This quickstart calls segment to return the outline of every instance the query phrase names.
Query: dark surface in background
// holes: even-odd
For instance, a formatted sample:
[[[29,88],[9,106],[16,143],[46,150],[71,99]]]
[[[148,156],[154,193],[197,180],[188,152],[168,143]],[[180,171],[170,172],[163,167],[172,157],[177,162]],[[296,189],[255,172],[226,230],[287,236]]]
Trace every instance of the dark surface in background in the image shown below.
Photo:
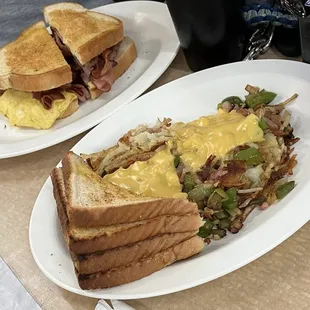
[[[188,64],[191,70],[196,71],[223,64],[241,60],[242,59],[245,30],[246,30],[241,11],[244,1],[240,0],[166,0],[167,4],[175,26],[182,47]]]
[[[37,21],[44,20],[42,13],[43,7],[50,4],[62,2],[68,2],[71,0],[4,0],[0,0],[0,46],[1,46],[16,38],[23,29],[31,25]],[[93,8],[105,5],[114,1],[111,0],[79,0],[75,1],[70,1],[81,4],[87,8]]]

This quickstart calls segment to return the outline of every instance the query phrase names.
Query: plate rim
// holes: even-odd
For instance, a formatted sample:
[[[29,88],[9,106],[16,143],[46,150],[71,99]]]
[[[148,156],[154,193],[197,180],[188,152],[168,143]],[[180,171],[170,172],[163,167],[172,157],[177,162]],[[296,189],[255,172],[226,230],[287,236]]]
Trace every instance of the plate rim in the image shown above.
[[[304,217],[302,216],[292,224],[286,225],[286,232],[278,235],[273,242],[268,241],[268,246],[260,245],[259,249],[251,250],[256,254],[249,256],[248,254],[246,259],[239,259],[239,263],[225,269],[218,273],[213,275],[207,279],[203,279],[182,285],[179,285],[170,289],[160,289],[155,292],[138,294],[136,293],[121,293],[121,295],[117,294],[109,293],[108,290],[90,291],[84,291],[80,289],[74,288],[62,283],[56,279],[50,274],[43,269],[33,250],[31,237],[32,215],[31,216],[29,228],[29,238],[32,255],[41,270],[48,278],[61,287],[74,293],[93,298],[118,299],[134,299],[160,296],[188,289],[206,283],[230,273],[246,265],[260,257],[276,247],[292,235],[310,220],[309,211],[303,213]],[[221,67],[238,66],[238,63],[232,63],[201,71],[170,82],[142,96],[144,97],[151,96],[153,93],[162,91],[162,89],[173,83],[181,83],[181,80],[188,79],[194,75],[198,76],[203,75],[205,71],[212,73],[213,70],[220,70],[217,68]],[[251,233],[251,238],[259,233],[264,226],[268,226],[272,220],[283,217],[286,218],[287,209],[283,208],[274,218],[270,218],[266,221],[258,226],[256,230]],[[263,62],[290,63],[299,66],[309,66],[306,64],[289,60],[277,60],[270,59],[255,61],[256,63]],[[48,178],[41,189],[33,208],[33,213],[43,191],[50,179]],[[72,149],[74,151],[83,143],[95,128],[79,141]],[[246,234],[240,238],[241,245],[247,238]],[[304,186],[301,192],[306,192],[309,186]],[[232,241],[230,242],[227,247],[231,248]],[[303,195],[300,192],[297,197]],[[106,293],[101,293],[101,291],[106,291]],[[310,76],[310,66],[309,69],[309,78]],[[140,98],[135,100],[141,100]]]
[[[63,127],[59,128],[54,131],[27,139],[18,141],[14,143],[0,143],[0,148],[2,147],[9,148],[12,144],[15,149],[11,151],[9,149],[2,152],[0,150],[0,159],[5,159],[24,155],[42,150],[68,140],[96,126],[124,106],[128,104],[140,96],[160,78],[170,65],[176,56],[180,48],[180,43],[173,27],[170,34],[175,39],[173,49],[166,51],[161,48],[158,54],[151,63],[149,67],[139,76],[137,80],[114,98],[98,109]],[[112,3],[91,9],[93,10],[102,10],[108,7],[120,7],[120,9],[125,6],[132,7],[133,12],[136,7],[140,5],[149,7],[148,12],[149,16],[157,16],[167,10],[168,10],[166,4],[158,2],[144,1],[130,1],[126,2]],[[90,117],[95,113],[100,114],[100,110],[107,104],[112,104],[127,91],[130,92],[126,100],[122,100],[122,103],[118,103],[118,106],[107,113],[102,117]],[[74,125],[78,128],[68,131],[67,127]],[[154,13],[153,7],[162,12]],[[142,84],[136,91],[136,84]],[[88,117],[92,119],[89,121],[85,121]],[[151,74],[147,74],[150,72],[154,72]],[[82,124],[84,120],[86,124]],[[144,82],[147,78],[147,83]],[[169,42],[161,41],[167,43]]]

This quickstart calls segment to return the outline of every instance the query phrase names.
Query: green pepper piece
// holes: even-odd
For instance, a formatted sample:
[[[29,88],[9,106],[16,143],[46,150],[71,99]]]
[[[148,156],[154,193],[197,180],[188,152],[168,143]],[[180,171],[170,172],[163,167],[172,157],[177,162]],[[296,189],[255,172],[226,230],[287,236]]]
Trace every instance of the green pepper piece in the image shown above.
[[[213,225],[218,225],[220,221],[219,219],[216,219],[212,221]]]
[[[243,105],[243,101],[237,96],[230,96],[228,97],[223,100],[222,99],[222,103],[227,102],[231,103],[231,104],[240,106]]]
[[[245,100],[246,105],[250,108],[254,108],[258,105],[262,105],[260,104],[266,105],[273,101],[277,95],[275,93],[263,90],[260,91],[260,92],[253,94],[249,94],[246,98],[246,102]]]
[[[213,224],[210,220],[206,219],[208,220],[205,220],[205,222],[203,226],[206,228],[211,230],[213,228]]]
[[[230,220],[228,218],[220,220],[219,225],[218,223],[219,228],[224,229],[228,229],[231,223],[231,220]]]
[[[228,198],[228,196],[226,192],[222,189],[221,188],[217,188],[213,191],[218,194],[224,199]]]
[[[269,129],[269,128],[266,122],[262,119],[261,119],[258,124],[260,127],[264,132]]]
[[[194,174],[192,173],[186,173],[184,176],[183,191],[187,193],[189,193],[196,185],[196,181],[195,183],[196,178]]]
[[[258,197],[250,201],[249,205],[247,206],[256,205],[261,205],[266,200],[265,197],[261,196],[262,197]]]
[[[202,237],[203,238],[207,238],[210,234],[213,227],[213,223],[209,220],[207,219],[204,224],[204,225],[199,228],[198,236]]]
[[[199,202],[204,200],[210,196],[214,190],[214,188],[213,187],[202,184],[196,186],[188,193],[188,197],[190,201]]]
[[[174,158],[174,165],[176,169],[179,165],[180,163],[180,156],[178,155],[177,154]]]
[[[229,214],[224,210],[222,210],[220,211],[216,213],[215,212],[215,217],[218,219],[223,220],[221,219],[225,219],[229,217]]]
[[[214,229],[210,232],[213,234],[214,237],[216,235],[220,237],[221,238],[225,237],[226,235],[226,231],[223,229]]]
[[[203,210],[205,206],[204,203],[204,201],[197,201],[196,204],[197,202],[198,209]]]
[[[233,208],[235,209],[226,209],[226,210],[230,215],[231,217],[235,217],[241,215],[242,215],[243,212],[238,208]]]
[[[295,181],[291,181],[281,185],[276,191],[276,195],[278,199],[282,199],[283,198],[290,192],[294,189],[295,185]]]
[[[219,210],[221,208],[222,202],[223,199],[221,195],[220,195],[214,191],[210,196],[208,199],[207,204],[208,207],[214,210]]]
[[[246,161],[247,165],[252,166],[254,166],[260,164],[264,162],[264,160],[262,156],[256,148],[247,148],[249,149],[242,150],[237,153],[234,155],[234,159],[238,160],[242,160]]]
[[[222,206],[225,210],[229,210],[234,209],[237,207],[237,189],[235,188],[231,188],[226,191],[228,198],[222,201]]]
[[[198,236],[202,238],[206,238],[210,235],[210,231],[208,230],[203,226],[202,225],[199,229],[199,230],[197,234]]]

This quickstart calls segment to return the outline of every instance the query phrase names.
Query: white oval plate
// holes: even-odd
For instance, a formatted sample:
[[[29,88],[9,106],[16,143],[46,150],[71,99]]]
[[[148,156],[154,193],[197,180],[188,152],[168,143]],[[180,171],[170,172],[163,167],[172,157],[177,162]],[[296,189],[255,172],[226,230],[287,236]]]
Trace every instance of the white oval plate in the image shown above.
[[[303,63],[271,60],[236,63],[207,70],[194,74],[170,83],[145,95],[119,110],[95,128],[72,149],[76,154],[95,152],[113,145],[124,133],[142,123],[154,123],[156,118],[171,117],[175,121],[189,121],[203,115],[214,114],[218,102],[229,95],[245,95],[244,86],[249,83],[278,93],[277,101],[287,98],[296,92],[300,95],[289,107],[293,114],[292,122],[296,135],[303,139],[295,146],[299,164],[295,170],[294,179],[298,182],[294,191],[279,203],[264,211],[256,210],[250,215],[242,231],[234,236],[230,234],[220,241],[214,241],[199,255],[185,261],[177,263],[139,281],[109,289],[93,291],[84,291],[79,288],[69,253],[66,248],[58,220],[50,179],[47,180],[40,193],[33,209],[29,233],[31,250],[36,262],[45,275],[58,285],[72,292],[91,297],[113,299],[133,299],[151,297],[180,291],[210,281],[242,267],[278,245],[291,235],[310,219],[309,197],[310,151],[310,66]]]
[[[5,158],[22,155],[43,149],[66,140],[83,132],[96,125],[123,106],[139,96],[159,78],[161,74],[165,71],[175,57],[179,47],[179,42],[171,19],[166,4],[148,1],[129,1],[104,6],[93,10],[115,16],[122,20],[124,24],[125,34],[133,38],[137,47],[138,57],[124,75],[115,82],[111,91],[94,100],[81,104],[79,111],[67,118],[62,120],[58,120],[50,130],[38,130],[23,128],[13,127],[9,125],[7,120],[4,116],[0,115],[0,158]]]

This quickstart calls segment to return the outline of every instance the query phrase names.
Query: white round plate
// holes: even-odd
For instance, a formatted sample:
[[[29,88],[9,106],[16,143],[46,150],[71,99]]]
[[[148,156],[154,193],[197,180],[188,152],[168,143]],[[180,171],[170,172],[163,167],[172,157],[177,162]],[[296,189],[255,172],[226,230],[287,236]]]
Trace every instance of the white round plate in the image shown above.
[[[123,21],[125,34],[131,37],[135,42],[138,54],[137,58],[124,75],[115,82],[111,91],[94,100],[81,104],[79,111],[67,118],[62,120],[58,120],[50,130],[41,130],[13,127],[9,125],[7,120],[4,116],[0,115],[0,158],[6,158],[25,154],[40,150],[64,141],[85,131],[96,125],[123,106],[136,98],[155,82],[167,68],[175,57],[179,47],[179,42],[168,10],[166,4],[150,1],[130,1],[107,5],[93,10],[105,13],[117,17]]]
[[[79,288],[69,253],[66,248],[58,220],[50,179],[47,180],[38,197],[33,210],[29,233],[31,250],[36,262],[45,275],[58,285],[72,292],[91,297],[113,299],[133,299],[157,296],[187,289],[215,279],[239,268],[259,257],[282,242],[307,222],[310,217],[309,199],[310,151],[310,66],[302,63],[286,61],[263,60],[230,64],[196,73],[172,82],[145,95],[122,108],[105,120],[81,140],[72,150],[78,154],[95,152],[114,145],[123,134],[140,124],[155,123],[156,118],[170,117],[175,121],[190,121],[203,115],[214,114],[218,102],[229,95],[245,95],[244,88],[246,84],[256,85],[279,94],[276,100],[279,101],[289,97],[296,92],[300,95],[289,107],[293,114],[292,122],[296,135],[303,139],[295,146],[299,164],[295,170],[294,178],[297,182],[297,187],[284,200],[264,211],[255,210],[246,221],[245,227],[236,235],[229,235],[221,240],[212,242],[200,255],[172,265],[141,280],[115,288],[92,291],[84,291]]]

